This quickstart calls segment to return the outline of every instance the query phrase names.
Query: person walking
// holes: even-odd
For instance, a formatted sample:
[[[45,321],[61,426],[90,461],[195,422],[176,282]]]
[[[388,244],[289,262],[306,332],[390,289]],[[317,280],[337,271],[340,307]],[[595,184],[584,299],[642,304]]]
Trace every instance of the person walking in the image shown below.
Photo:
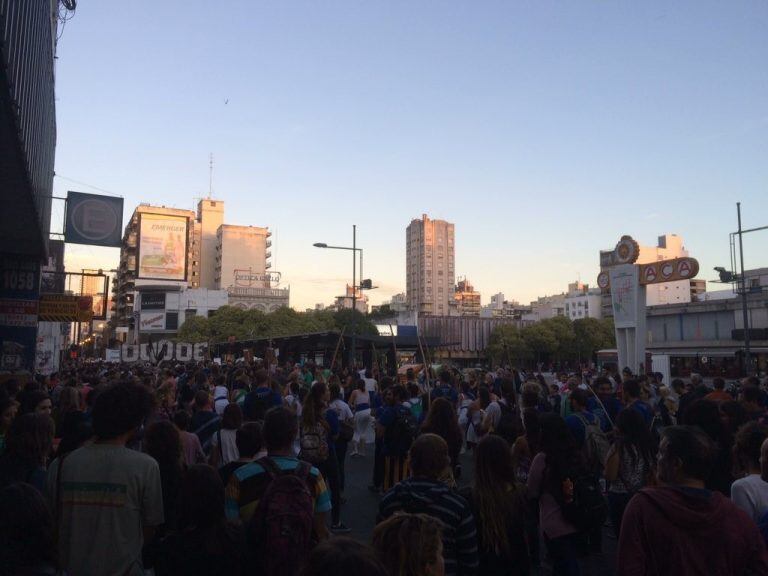
[[[53,462],[48,471],[47,492],[52,510],[58,510],[59,548],[62,568],[73,576],[95,574],[118,574],[128,576],[143,576],[142,551],[144,543],[151,540],[156,528],[164,523],[161,475],[157,462],[150,456],[127,448],[126,444],[135,436],[151,409],[153,401],[151,392],[142,386],[130,383],[114,384],[98,394],[92,414],[96,440]]]
[[[525,494],[525,486],[517,482],[509,443],[499,435],[488,435],[479,442],[475,451],[475,465],[473,486],[461,492],[471,504],[477,528],[479,557],[479,574],[486,576],[524,576],[530,573],[529,554],[526,535],[527,515],[527,504]]]
[[[608,500],[611,522],[617,538],[619,537],[624,511],[632,496],[642,488],[655,482],[655,453],[652,436],[645,423],[643,416],[636,410],[624,409],[616,416],[614,442],[607,455],[604,474],[605,478],[610,484],[606,495]]]

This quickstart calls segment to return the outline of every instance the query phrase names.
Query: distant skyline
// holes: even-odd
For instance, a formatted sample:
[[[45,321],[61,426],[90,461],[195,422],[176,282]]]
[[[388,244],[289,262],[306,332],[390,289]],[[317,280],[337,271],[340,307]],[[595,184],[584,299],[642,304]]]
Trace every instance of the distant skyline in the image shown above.
[[[99,192],[72,179],[125,197],[125,222],[140,201],[190,209],[208,193],[208,158],[214,153],[213,197],[226,201],[226,223],[271,227],[273,266],[291,287],[291,305],[298,310],[331,303],[351,280],[349,254],[312,248],[314,241],[348,246],[354,223],[365,254],[365,274],[380,288],[369,293],[373,305],[405,290],[405,229],[412,219],[426,215],[456,224],[456,276],[467,276],[487,303],[494,292],[525,303],[543,295],[563,292],[575,279],[595,286],[599,250],[613,247],[623,233],[651,246],[663,233],[677,233],[701,264],[700,278],[715,279],[714,266],[730,264],[728,234],[736,229],[735,201],[742,200],[744,227],[768,225],[768,3],[760,0],[726,3],[702,1],[626,3],[486,2],[291,3],[173,1],[161,2],[81,2],[60,39],[56,72],[58,137],[54,196],[65,196],[67,190]],[[118,250],[67,245],[67,267],[112,268],[118,264]],[[768,232],[745,236],[746,267],[767,266]],[[60,225],[62,205],[54,203],[52,229]]]

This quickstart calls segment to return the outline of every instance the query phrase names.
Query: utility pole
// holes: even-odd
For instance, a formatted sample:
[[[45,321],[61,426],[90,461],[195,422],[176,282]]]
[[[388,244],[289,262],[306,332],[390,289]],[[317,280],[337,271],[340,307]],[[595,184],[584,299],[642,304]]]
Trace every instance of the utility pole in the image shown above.
[[[208,199],[211,199],[212,195],[212,178],[214,163],[214,158],[213,153],[210,153],[209,160],[209,186]]]
[[[356,347],[356,303],[357,299],[356,295],[357,285],[356,279],[357,275],[356,266],[356,225],[353,225],[353,246],[352,250],[353,262],[353,279],[352,286],[353,290],[352,297],[352,323],[351,346],[351,360],[350,362],[353,370],[355,369]]]
[[[750,376],[752,372],[752,366],[750,348],[749,321],[747,289],[744,263],[743,246],[743,234],[741,216],[740,202],[737,202],[738,233],[739,241],[740,263],[741,272],[740,277],[742,305],[744,336],[744,354],[745,352],[744,363],[745,375]]]

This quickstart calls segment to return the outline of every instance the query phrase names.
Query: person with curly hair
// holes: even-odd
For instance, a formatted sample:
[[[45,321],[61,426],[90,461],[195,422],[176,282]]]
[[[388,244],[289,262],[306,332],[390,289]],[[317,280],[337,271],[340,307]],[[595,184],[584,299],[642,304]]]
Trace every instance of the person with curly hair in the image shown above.
[[[442,538],[443,524],[437,519],[426,514],[397,513],[375,526],[373,533],[373,546],[390,576],[443,576],[445,572]]]

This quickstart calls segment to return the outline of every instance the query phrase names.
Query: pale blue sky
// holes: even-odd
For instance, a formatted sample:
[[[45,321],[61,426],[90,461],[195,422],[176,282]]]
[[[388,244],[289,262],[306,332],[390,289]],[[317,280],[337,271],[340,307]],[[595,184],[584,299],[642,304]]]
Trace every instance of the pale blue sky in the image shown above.
[[[273,266],[292,287],[292,306],[302,309],[340,294],[351,275],[347,254],[313,249],[312,242],[350,244],[352,223],[358,224],[358,242],[365,250],[365,271],[381,288],[371,294],[373,303],[405,289],[405,226],[423,213],[456,223],[456,274],[467,275],[486,300],[498,290],[523,302],[562,290],[576,278],[595,284],[599,249],[611,248],[622,234],[631,234],[643,244],[654,244],[659,234],[676,232],[702,264],[702,277],[712,279],[712,266],[729,264],[728,233],[736,229],[735,201],[743,201],[745,226],[768,225],[768,1],[721,2],[392,1],[320,2],[82,0],[59,45],[57,73],[57,173],[125,196],[127,217],[141,200],[189,209],[208,190],[208,153],[215,154],[214,197],[225,200],[227,223],[268,226],[274,231]],[[69,266],[117,265],[118,250],[67,246]],[[757,233],[746,244],[749,266],[767,266],[768,233]],[[93,190],[57,177],[56,192]]]

